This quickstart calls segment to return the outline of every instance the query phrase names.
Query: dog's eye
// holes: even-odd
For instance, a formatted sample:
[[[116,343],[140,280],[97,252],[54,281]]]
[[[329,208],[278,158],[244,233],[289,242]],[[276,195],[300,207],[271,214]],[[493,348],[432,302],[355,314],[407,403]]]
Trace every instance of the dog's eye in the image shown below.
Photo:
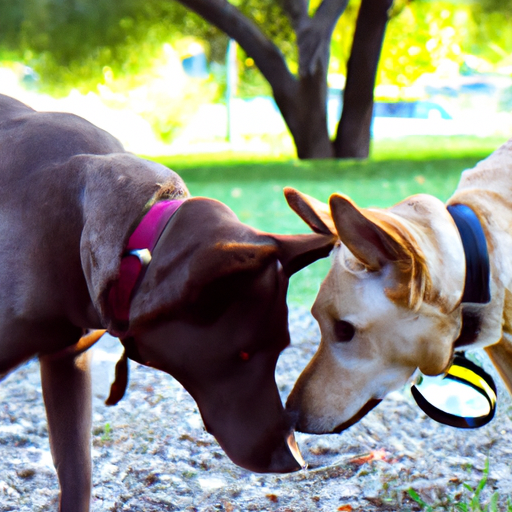
[[[346,342],[350,341],[354,337],[355,331],[354,327],[351,323],[341,320],[337,320],[334,325],[334,330],[337,341],[342,342]]]
[[[239,358],[243,361],[248,361],[250,359],[250,355],[249,352],[245,351],[240,351],[239,354]]]

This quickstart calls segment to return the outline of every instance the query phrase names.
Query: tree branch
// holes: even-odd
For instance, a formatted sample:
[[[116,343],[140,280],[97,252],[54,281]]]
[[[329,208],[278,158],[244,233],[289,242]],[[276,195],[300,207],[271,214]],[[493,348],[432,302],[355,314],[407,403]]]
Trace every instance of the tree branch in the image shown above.
[[[227,34],[231,38],[237,41],[245,51],[253,60],[275,92],[285,88],[293,88],[297,81],[290,72],[283,56],[275,44],[267,38],[255,24],[241,13],[238,9],[226,0],[177,0],[186,7],[192,10]]]
[[[304,20],[309,18],[308,13],[308,0],[278,0],[280,5],[283,10],[287,15],[289,17],[292,27],[296,33],[299,29],[300,25]]]
[[[330,52],[330,42],[334,28],[339,18],[346,9],[349,0],[323,0],[312,18],[308,16],[299,23],[296,31],[299,49],[299,61],[300,75],[302,76],[315,74],[322,66],[326,71]]]
[[[345,87],[343,109],[334,144],[337,158],[344,158],[353,157],[360,158],[367,158],[370,146],[374,88],[377,70],[388,19],[388,12],[394,0],[362,0],[357,20],[353,43],[347,67],[347,79]]]
[[[313,18],[315,22],[325,27],[330,37],[338,20],[345,10],[349,0],[323,0],[319,7],[317,9]]]

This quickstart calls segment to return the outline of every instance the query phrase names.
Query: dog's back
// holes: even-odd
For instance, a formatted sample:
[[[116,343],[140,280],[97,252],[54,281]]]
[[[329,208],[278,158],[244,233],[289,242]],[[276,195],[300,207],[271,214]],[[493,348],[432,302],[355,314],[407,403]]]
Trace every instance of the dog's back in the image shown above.
[[[124,152],[121,143],[111,135],[81,118],[70,113],[46,112],[38,112],[18,101],[0,94],[0,182],[9,178],[14,174],[34,172],[43,167],[55,166],[65,162],[77,154],[90,154],[101,155]]]
[[[460,182],[454,195],[467,191],[478,189],[478,191],[486,191],[496,196],[507,202],[512,202],[512,138],[496,150],[488,157],[478,163],[474,168],[464,171],[461,176]]]
[[[26,113],[35,112],[33,109],[13,98],[0,94],[0,125],[6,121],[12,118],[17,117]]]
[[[494,323],[497,331],[502,333],[499,343],[486,347],[487,352],[512,394],[512,340],[510,334],[512,330],[512,169],[512,138],[486,158],[479,162],[474,168],[463,172],[457,189],[448,202],[450,204],[463,203],[471,207],[480,219],[484,229],[490,254],[492,272],[496,285],[493,291],[493,299],[483,319],[483,324],[480,329],[484,328],[486,322]]]

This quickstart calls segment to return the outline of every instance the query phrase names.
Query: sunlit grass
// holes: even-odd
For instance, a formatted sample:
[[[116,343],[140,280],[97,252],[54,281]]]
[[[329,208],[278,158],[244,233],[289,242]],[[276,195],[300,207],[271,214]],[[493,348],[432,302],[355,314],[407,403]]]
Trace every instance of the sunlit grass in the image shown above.
[[[216,198],[231,207],[243,222],[264,231],[280,233],[307,233],[309,229],[298,216],[291,211],[284,198],[282,190],[286,186],[294,187],[325,202],[334,191],[348,195],[360,206],[388,207],[412,194],[427,193],[434,195],[444,201],[453,193],[463,170],[474,166],[476,162],[487,156],[504,141],[496,139],[420,137],[412,137],[408,139],[375,143],[371,158],[367,160],[321,160],[303,161],[287,158],[274,158],[255,155],[228,153],[209,155],[191,155],[162,158],[158,159],[180,174],[185,180],[192,195]],[[327,272],[329,265],[328,260],[322,260],[302,271],[292,279],[289,302],[311,306],[320,282]]]
[[[475,156],[479,158],[488,155],[506,141],[505,137],[449,136],[451,137],[433,136],[411,136],[404,139],[396,139],[378,140],[373,144],[372,153],[372,158],[379,160],[408,158],[412,160],[429,159],[462,158]]]

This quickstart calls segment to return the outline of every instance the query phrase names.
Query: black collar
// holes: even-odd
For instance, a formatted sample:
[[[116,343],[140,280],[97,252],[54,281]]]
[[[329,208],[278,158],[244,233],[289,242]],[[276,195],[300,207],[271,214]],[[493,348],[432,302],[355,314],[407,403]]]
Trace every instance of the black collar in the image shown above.
[[[452,217],[459,231],[461,238],[465,255],[466,265],[466,273],[464,290],[462,300],[464,302],[484,304],[489,302],[491,298],[490,293],[490,268],[488,250],[485,235],[479,219],[471,208],[463,204],[457,204],[446,207]]]

